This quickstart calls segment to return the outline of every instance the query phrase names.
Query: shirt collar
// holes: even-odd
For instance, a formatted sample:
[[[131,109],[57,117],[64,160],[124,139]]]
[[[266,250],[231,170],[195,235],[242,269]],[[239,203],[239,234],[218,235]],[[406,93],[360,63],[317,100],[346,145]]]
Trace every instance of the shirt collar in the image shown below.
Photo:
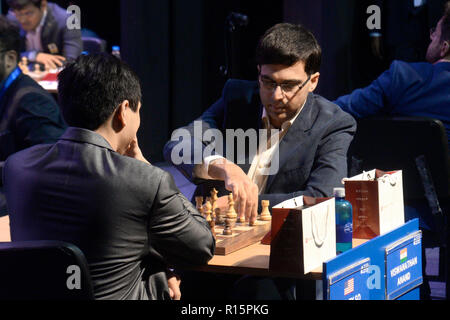
[[[71,141],[91,144],[114,151],[108,141],[104,137],[97,133],[93,131],[81,128],[69,127],[61,137],[59,140]]]
[[[301,108],[297,111],[296,115],[290,120],[284,122],[281,126],[281,131],[284,131],[289,129],[298,117],[301,112],[303,109],[307,101],[307,98]],[[270,119],[267,114],[265,107],[263,105],[262,122],[267,130],[267,128],[270,128],[271,129],[275,127],[270,123]]]

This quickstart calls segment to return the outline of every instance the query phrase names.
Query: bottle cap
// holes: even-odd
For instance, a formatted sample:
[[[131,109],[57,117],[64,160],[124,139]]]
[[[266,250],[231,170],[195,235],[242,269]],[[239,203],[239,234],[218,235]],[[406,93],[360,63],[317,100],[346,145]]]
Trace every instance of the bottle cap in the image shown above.
[[[345,188],[334,188],[333,195],[334,193],[334,197],[345,198]]]
[[[112,51],[120,51],[120,47],[118,46],[113,46],[112,49]]]

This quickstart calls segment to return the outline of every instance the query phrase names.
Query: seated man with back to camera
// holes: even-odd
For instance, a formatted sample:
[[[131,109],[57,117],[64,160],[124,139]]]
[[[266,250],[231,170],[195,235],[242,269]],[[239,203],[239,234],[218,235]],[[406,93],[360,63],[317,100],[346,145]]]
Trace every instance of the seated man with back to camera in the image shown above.
[[[95,299],[157,299],[180,298],[177,277],[165,275],[170,273],[167,267],[205,264],[214,255],[215,241],[206,221],[189,201],[179,192],[170,174],[148,163],[139,148],[136,135],[140,125],[141,88],[138,76],[124,63],[111,55],[89,55],[80,57],[74,62],[69,63],[59,76],[59,96],[64,118],[70,126],[57,143],[33,147],[15,154],[6,161],[4,171],[4,181],[10,216],[12,241],[28,241],[50,239],[63,241],[77,245],[86,256],[93,282]]]
[[[81,37],[81,30],[73,29],[69,29],[67,25],[67,21],[69,14],[55,3],[47,2],[47,0],[7,0],[10,10],[8,14],[8,19],[20,26],[25,46],[22,50],[22,57],[26,57],[29,61],[43,64],[47,68],[54,69],[62,66],[65,61],[75,59],[82,53],[83,45]]]
[[[303,195],[315,197],[332,196],[333,188],[341,186],[341,179],[347,176],[347,151],[356,129],[356,124],[353,118],[331,102],[313,93],[319,83],[321,58],[321,49],[312,33],[301,26],[286,23],[276,25],[268,30],[260,40],[256,53],[258,81],[229,80],[226,84],[221,98],[192,123],[174,132],[164,149],[165,160],[177,167],[189,180],[200,184],[194,195],[207,196],[212,188],[216,188],[221,196],[217,202],[219,207],[226,208],[228,203],[226,193],[233,192],[237,212],[248,221],[255,221],[262,200],[270,200],[270,208],[285,200]],[[245,152],[231,152],[233,156],[228,156],[230,143],[226,137],[230,129],[237,133],[266,131],[266,138],[260,138],[256,153],[251,155],[251,139],[237,139],[245,142],[234,149]],[[210,147],[228,147],[227,152]],[[213,138],[206,138],[206,132],[212,133]]]

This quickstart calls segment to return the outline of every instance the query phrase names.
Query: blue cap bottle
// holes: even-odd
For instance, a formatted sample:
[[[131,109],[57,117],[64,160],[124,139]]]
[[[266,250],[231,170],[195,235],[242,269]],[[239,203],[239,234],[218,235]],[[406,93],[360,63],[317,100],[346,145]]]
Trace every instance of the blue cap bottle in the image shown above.
[[[352,206],[349,202],[345,200],[345,188],[335,188],[334,191],[335,202],[336,216],[336,238],[337,254],[339,254],[352,249],[353,221],[353,213]]]

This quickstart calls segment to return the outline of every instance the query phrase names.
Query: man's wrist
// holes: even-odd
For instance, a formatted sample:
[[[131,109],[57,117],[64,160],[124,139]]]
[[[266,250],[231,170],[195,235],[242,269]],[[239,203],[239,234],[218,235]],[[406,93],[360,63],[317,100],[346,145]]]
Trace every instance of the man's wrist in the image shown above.
[[[221,180],[225,180],[226,176],[227,169],[230,163],[226,158],[221,157],[210,162],[208,168],[208,175],[215,179]]]

